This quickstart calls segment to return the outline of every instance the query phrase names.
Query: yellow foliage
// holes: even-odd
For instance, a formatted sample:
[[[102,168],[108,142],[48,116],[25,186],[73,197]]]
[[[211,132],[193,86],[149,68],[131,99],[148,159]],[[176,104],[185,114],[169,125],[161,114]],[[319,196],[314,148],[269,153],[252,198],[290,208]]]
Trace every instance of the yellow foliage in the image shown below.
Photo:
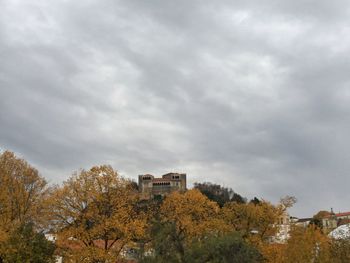
[[[109,166],[94,167],[87,171],[83,170],[79,173],[74,174],[71,178],[53,192],[50,200],[52,221],[58,234],[62,246],[66,245],[71,258],[80,258],[81,262],[86,262],[93,257],[98,258],[102,262],[109,262],[107,259],[111,257],[114,260],[118,257],[123,245],[131,240],[142,237],[145,233],[146,225],[146,216],[142,212],[138,212],[135,208],[138,200],[138,195],[130,186],[130,182],[121,177]]]
[[[291,230],[290,234],[290,238],[287,243],[285,253],[285,261],[282,263],[300,263],[311,262],[324,263],[331,262],[330,251],[330,242],[329,238],[325,235],[317,228],[313,226],[309,226],[308,228],[295,227]]]
[[[285,254],[286,246],[285,244],[269,243],[260,243],[259,248],[259,249],[262,254],[264,258],[266,263],[281,263],[285,262]]]
[[[219,218],[219,213],[220,209],[216,202],[211,201],[199,191],[195,189],[187,191],[183,194],[175,192],[166,197],[161,207],[160,211],[162,220],[176,223],[177,231],[179,232],[183,232],[187,239],[191,239],[195,237],[199,237],[209,232],[218,232],[227,231],[228,227],[223,220]]]
[[[258,241],[262,241],[269,237],[274,236],[277,230],[278,230],[275,224],[278,218],[281,214],[281,210],[280,207],[272,205],[272,204],[266,201],[262,201],[258,204],[251,203],[243,204],[234,202],[230,202],[224,205],[222,209],[222,213],[223,217],[227,223],[231,226],[232,230],[241,232],[243,236],[249,239],[254,240],[254,243]]]
[[[332,263],[345,263],[350,262],[350,240],[347,238],[348,239],[332,240],[331,245]]]
[[[38,171],[32,167],[25,161],[16,157],[12,152],[6,151],[0,155],[0,251],[1,249],[1,243],[6,241],[12,231],[22,224],[30,221],[38,225],[42,222],[41,213],[43,210],[43,201],[47,193],[46,182],[43,178],[39,176]]]

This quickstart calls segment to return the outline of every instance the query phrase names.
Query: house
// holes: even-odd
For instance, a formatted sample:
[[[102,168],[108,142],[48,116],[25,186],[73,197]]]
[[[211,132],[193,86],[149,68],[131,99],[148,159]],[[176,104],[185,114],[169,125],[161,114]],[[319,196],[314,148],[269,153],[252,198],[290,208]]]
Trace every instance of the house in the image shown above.
[[[344,224],[349,224],[350,222],[350,212],[343,212],[339,213],[336,213],[335,215],[337,219],[337,226],[346,225]]]
[[[350,212],[344,212],[334,213],[332,209],[331,212],[331,213],[323,218],[322,220],[322,224],[323,228],[331,231],[339,226],[350,223]]]

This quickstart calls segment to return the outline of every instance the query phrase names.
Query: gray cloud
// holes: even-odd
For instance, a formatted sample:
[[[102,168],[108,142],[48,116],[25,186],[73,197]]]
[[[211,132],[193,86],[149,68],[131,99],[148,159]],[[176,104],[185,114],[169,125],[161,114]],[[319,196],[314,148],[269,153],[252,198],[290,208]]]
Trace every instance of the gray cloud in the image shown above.
[[[282,195],[291,194],[297,196],[300,201],[292,211],[298,215],[309,216],[321,209],[347,210],[349,160],[348,119],[350,94],[348,90],[350,65],[349,61],[350,33],[349,4],[345,1],[306,1],[283,2],[274,0],[248,1],[59,1],[52,3],[38,0],[29,2],[0,0],[0,145],[2,149],[11,149],[33,163],[50,182],[62,182],[74,170],[101,163],[110,163],[126,176],[136,178],[137,174],[148,172],[158,174],[172,170],[186,171],[191,181],[211,181],[233,187],[236,191],[250,197],[256,196],[275,201]]]

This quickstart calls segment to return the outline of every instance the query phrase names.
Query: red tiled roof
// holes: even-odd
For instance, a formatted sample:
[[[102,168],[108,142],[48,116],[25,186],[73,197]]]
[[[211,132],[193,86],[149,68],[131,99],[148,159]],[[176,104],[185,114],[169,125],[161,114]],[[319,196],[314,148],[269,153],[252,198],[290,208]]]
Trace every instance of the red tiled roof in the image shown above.
[[[342,213],[330,214],[329,214],[323,217],[324,218],[328,218],[333,217],[335,216],[336,218],[346,216],[350,216],[350,212],[340,212]]]
[[[343,213],[339,213],[335,214],[336,217],[349,216],[350,216],[350,212],[341,212]]]

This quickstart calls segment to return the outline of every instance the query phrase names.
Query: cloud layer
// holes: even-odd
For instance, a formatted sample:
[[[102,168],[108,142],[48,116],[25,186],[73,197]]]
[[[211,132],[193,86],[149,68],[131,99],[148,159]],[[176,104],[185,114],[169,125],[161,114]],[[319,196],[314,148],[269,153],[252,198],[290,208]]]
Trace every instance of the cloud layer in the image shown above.
[[[103,163],[110,164],[126,176],[136,178],[137,174],[148,173],[160,174],[170,171],[187,172],[190,181],[212,181],[232,187],[238,192],[249,197],[257,196],[274,201],[287,194],[297,196],[299,202],[292,211],[298,215],[309,216],[321,209],[350,210],[348,204],[350,129],[348,122],[350,106],[350,28],[349,3],[345,1],[282,1],[272,0],[246,1],[117,1],[113,0],[99,1],[18,1],[2,0],[0,4],[0,148],[14,151],[34,164],[50,182],[62,182],[73,170]]]

